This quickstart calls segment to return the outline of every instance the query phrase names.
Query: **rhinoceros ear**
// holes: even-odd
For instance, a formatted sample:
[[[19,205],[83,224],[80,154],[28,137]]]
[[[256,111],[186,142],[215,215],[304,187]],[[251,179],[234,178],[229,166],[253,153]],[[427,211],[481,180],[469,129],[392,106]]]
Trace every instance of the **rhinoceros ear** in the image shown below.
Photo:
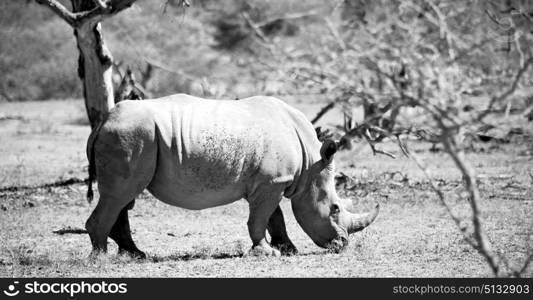
[[[330,163],[333,158],[333,156],[337,150],[337,144],[335,141],[331,140],[328,139],[323,142],[320,152],[322,158],[325,162]]]

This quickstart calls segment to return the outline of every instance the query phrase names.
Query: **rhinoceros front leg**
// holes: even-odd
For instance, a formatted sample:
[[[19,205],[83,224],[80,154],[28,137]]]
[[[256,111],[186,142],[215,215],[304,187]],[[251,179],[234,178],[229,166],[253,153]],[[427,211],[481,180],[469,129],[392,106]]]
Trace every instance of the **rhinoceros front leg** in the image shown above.
[[[248,198],[250,209],[250,213],[248,223],[247,223],[250,236],[253,244],[247,255],[258,256],[280,256],[281,254],[279,250],[272,248],[265,238],[268,224],[271,216],[277,207],[282,198],[282,192],[284,187],[280,185],[273,185],[269,184],[257,188]]]
[[[267,227],[269,233],[271,237],[271,246],[280,250],[281,254],[286,255],[292,255],[297,254],[297,249],[289,238],[287,233],[284,219],[282,211],[279,205],[278,205],[270,217]]]

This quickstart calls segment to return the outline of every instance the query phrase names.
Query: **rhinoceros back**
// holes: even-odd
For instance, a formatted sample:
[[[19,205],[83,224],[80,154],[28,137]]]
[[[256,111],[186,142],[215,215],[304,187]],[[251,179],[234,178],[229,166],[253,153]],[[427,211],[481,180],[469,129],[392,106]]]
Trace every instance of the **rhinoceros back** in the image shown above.
[[[208,100],[185,95],[175,95],[163,98],[136,102],[130,105],[142,105],[153,119],[157,148],[156,171],[148,189],[159,199],[170,204],[191,209],[201,209],[226,204],[247,196],[262,184],[275,183],[286,183],[288,187],[307,162],[316,160],[314,154],[318,152],[318,144],[312,127],[302,114],[280,100],[269,97],[256,97],[240,100]]]

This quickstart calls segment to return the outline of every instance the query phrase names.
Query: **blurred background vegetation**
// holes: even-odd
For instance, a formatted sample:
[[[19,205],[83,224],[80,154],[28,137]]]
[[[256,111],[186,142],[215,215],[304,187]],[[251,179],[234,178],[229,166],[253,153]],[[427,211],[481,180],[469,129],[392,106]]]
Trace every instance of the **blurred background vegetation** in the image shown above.
[[[263,92],[256,87],[264,85],[264,79],[252,75],[265,68],[253,62],[254,58],[252,32],[247,29],[240,16],[241,9],[248,11],[259,21],[291,11],[304,11],[319,4],[300,4],[296,1],[249,2],[241,1],[196,1],[186,10],[172,1],[137,1],[135,5],[104,23],[104,37],[118,65],[122,67],[129,66],[151,95],[158,96],[181,92],[202,96],[212,94],[240,97]],[[72,30],[48,9],[33,1],[7,0],[0,3],[0,54],[0,100],[15,101],[81,98],[81,83],[76,73],[78,52]],[[289,35],[290,29],[280,22],[268,26],[270,34]],[[276,86],[270,93],[278,93],[284,88]],[[296,31],[307,22],[293,26]],[[61,1],[68,7],[69,1]],[[309,38],[302,34],[301,39]]]
[[[515,70],[531,55],[533,19],[530,1],[387,1],[348,0],[344,1],[283,1],[279,0],[257,1],[230,0],[226,1],[194,0],[187,9],[178,1],[152,1],[140,0],[132,7],[104,22],[104,36],[119,68],[129,66],[138,80],[153,97],[182,92],[200,96],[239,98],[257,94],[283,95],[288,94],[324,96],[327,100],[386,102],[399,95],[392,95],[394,89],[385,77],[394,75],[407,91],[418,93],[420,89],[438,90],[439,97],[453,98],[460,94],[492,95],[513,76]],[[42,100],[68,98],[81,98],[81,84],[76,74],[78,54],[72,30],[49,10],[32,1],[4,0],[0,4],[0,99],[7,101]],[[520,86],[531,86],[531,76],[526,76]]]

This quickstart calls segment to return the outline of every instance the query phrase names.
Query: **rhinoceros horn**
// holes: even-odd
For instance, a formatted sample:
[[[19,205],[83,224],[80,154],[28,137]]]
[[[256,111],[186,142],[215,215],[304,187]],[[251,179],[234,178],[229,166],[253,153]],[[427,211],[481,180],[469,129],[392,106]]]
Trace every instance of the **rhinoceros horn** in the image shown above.
[[[376,205],[373,211],[368,213],[360,214],[356,214],[350,213],[349,212],[350,216],[348,223],[346,227],[348,234],[351,234],[359,231],[363,229],[373,222],[377,216],[379,212],[379,204],[376,204]]]

